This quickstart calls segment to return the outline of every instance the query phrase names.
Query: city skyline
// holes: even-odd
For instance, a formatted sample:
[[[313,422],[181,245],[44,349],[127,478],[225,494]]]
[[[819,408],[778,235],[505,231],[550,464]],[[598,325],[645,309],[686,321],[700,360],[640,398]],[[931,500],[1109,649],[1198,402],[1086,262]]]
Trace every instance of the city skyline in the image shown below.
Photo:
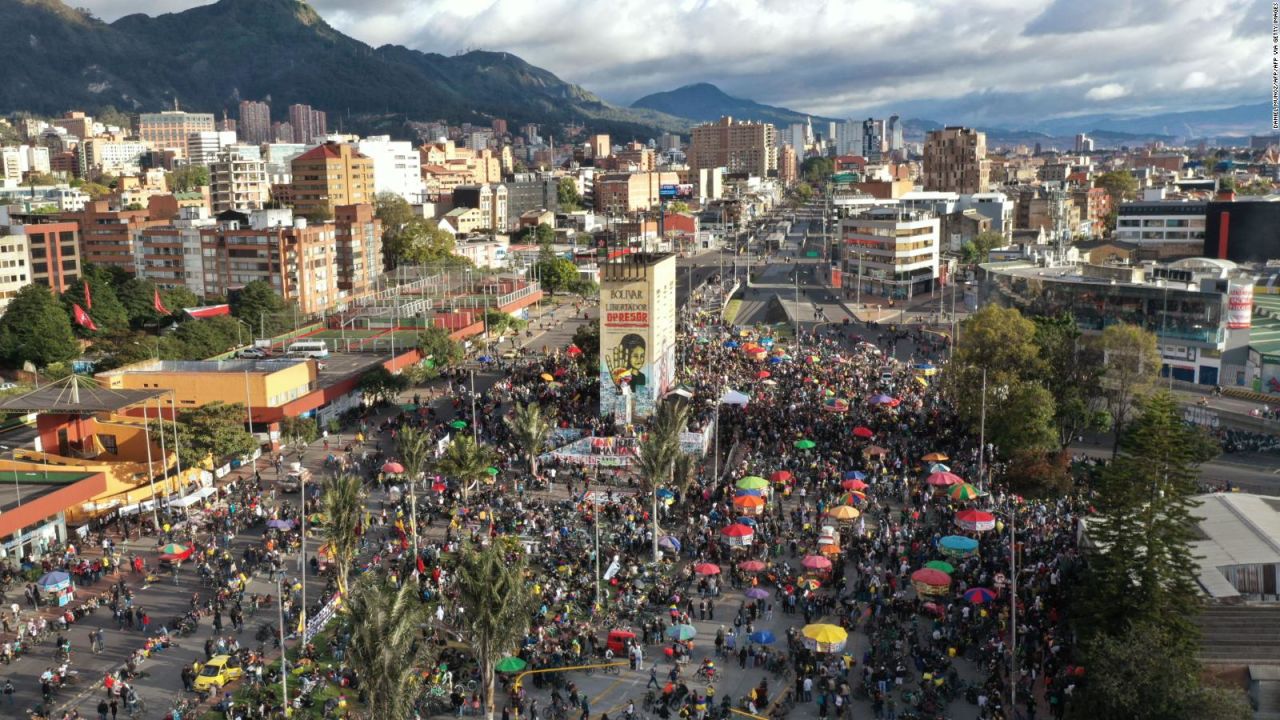
[[[649,6],[628,0],[619,3],[563,2],[536,5],[520,0],[501,0],[482,6],[438,2],[315,0],[310,4],[335,28],[373,46],[392,43],[447,55],[472,48],[510,52],[623,106],[644,95],[702,81],[714,83],[732,95],[819,115],[842,117],[895,110],[906,116],[972,124],[1028,126],[1047,118],[1097,114],[1134,115],[1217,108],[1264,102],[1268,8],[1258,0],[1202,7],[1167,1],[1050,0],[1015,6],[998,0],[977,3],[856,1],[827,3],[799,16],[792,5],[766,0],[741,3],[700,2],[679,7]],[[109,21],[138,10],[137,0],[86,0],[80,4]],[[158,0],[141,9],[152,15],[208,4],[207,0]],[[574,34],[550,18],[573,19]]]

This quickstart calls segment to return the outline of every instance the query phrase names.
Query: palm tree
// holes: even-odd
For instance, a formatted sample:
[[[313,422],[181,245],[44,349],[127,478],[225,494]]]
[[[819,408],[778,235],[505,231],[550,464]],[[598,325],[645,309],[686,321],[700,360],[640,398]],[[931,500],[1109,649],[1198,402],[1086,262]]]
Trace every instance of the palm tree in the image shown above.
[[[348,591],[349,574],[360,549],[360,538],[358,534],[365,510],[366,497],[362,481],[358,476],[347,474],[330,476],[323,481],[321,503],[327,522],[323,528],[330,555],[336,571],[338,590],[345,595]]]
[[[411,511],[410,520],[410,530],[415,561],[419,554],[418,539],[416,525],[416,487],[421,480],[432,449],[432,442],[430,436],[419,428],[410,426],[401,428],[397,436],[397,444],[401,460],[408,478]]]
[[[455,574],[458,602],[462,609],[462,634],[476,655],[481,671],[481,686],[488,720],[494,717],[494,696],[495,664],[505,655],[516,650],[526,634],[536,605],[526,575],[526,558],[522,546],[512,538],[499,538],[485,548],[466,547],[460,555]]]
[[[471,437],[460,435],[453,440],[438,462],[438,467],[443,474],[457,479],[463,488],[463,501],[467,501],[470,485],[483,480],[488,476],[488,468],[496,464],[498,457],[497,453],[489,446],[476,443]]]
[[[421,639],[421,625],[429,619],[427,607],[418,599],[416,583],[404,583],[399,589],[370,572],[359,579],[347,601],[347,607],[351,633],[347,659],[362,685],[368,718],[406,718],[412,716],[412,710],[422,680],[421,667],[428,664],[428,654],[431,644]]]
[[[678,434],[688,425],[689,407],[675,402],[667,402],[660,406],[646,435],[640,442],[637,452],[637,464],[645,491],[651,494],[651,523],[654,563],[658,562],[659,552],[658,500],[657,493],[662,484],[670,480],[677,458],[681,453]]]
[[[694,479],[694,457],[688,453],[678,452],[675,458],[672,469],[672,484],[680,494],[682,498],[687,495]]]
[[[539,404],[535,403],[516,404],[513,411],[505,420],[518,446],[528,455],[530,473],[535,479],[537,474],[537,455],[544,445],[553,428],[554,413],[543,413]]]

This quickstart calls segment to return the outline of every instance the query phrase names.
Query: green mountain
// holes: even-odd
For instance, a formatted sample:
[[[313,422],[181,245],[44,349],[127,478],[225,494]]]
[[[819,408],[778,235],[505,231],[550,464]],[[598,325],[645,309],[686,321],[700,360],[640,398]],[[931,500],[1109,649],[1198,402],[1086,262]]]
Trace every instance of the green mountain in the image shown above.
[[[184,109],[236,115],[240,99],[270,99],[275,119],[284,119],[289,104],[305,103],[329,113],[331,127],[355,128],[439,119],[485,123],[498,116],[512,124],[573,122],[623,137],[650,137],[656,130],[684,130],[689,122],[661,113],[620,108],[511,54],[476,51],[450,57],[388,45],[376,49],[336,31],[302,0],[228,0],[156,17],[130,15],[108,24],[55,0],[0,0],[0,27],[8,28],[12,50],[0,64],[0,110],[55,114],[74,108],[95,109],[110,105],[128,112],[166,110],[177,100]]]
[[[823,117],[812,116],[785,108],[762,104],[748,99],[731,97],[711,83],[697,83],[669,91],[650,94],[633,102],[630,108],[654,111],[699,122],[713,122],[724,116],[730,116],[736,119],[761,121],[784,127],[792,123],[802,123],[811,117],[814,122],[831,120]]]

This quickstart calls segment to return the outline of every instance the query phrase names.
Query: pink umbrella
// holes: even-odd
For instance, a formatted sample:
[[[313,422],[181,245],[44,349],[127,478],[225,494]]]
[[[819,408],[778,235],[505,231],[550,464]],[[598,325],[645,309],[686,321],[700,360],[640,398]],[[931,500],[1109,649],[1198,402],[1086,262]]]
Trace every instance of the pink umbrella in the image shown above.
[[[859,491],[864,490],[869,487],[868,484],[855,478],[843,481],[841,485],[843,489],[853,491]]]
[[[382,466],[382,472],[390,474],[399,474],[404,472],[404,467],[400,463],[393,461],[389,461]]]
[[[718,565],[711,563],[701,563],[694,566],[695,573],[699,575],[716,575],[720,573],[720,569]]]
[[[744,572],[759,572],[765,569],[766,565],[763,561],[755,560],[750,560],[741,563],[738,565],[738,569]]]
[[[995,528],[995,517],[990,513],[978,510],[970,510],[964,510],[956,513],[955,520],[956,525],[964,529],[975,532],[989,531]]]
[[[955,474],[948,472],[937,472],[929,475],[926,480],[929,485],[936,486],[947,486],[963,484],[964,480]]]
[[[874,437],[874,433],[870,428],[863,426],[858,426],[853,431],[853,435],[860,438],[867,439]]]
[[[830,560],[820,555],[808,555],[802,559],[801,566],[807,569],[814,570],[822,570],[831,568],[832,564]]]

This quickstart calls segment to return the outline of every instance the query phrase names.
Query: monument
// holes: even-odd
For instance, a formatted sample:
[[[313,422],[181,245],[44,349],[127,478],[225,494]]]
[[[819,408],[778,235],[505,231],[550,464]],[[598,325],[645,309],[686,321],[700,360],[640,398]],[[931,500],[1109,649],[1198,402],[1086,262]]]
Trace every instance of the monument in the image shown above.
[[[600,338],[601,416],[613,414],[619,423],[650,416],[655,410],[658,400],[673,387],[675,378],[676,312],[676,259],[672,253],[631,253],[611,259],[601,265],[600,280],[601,313],[600,318]]]

